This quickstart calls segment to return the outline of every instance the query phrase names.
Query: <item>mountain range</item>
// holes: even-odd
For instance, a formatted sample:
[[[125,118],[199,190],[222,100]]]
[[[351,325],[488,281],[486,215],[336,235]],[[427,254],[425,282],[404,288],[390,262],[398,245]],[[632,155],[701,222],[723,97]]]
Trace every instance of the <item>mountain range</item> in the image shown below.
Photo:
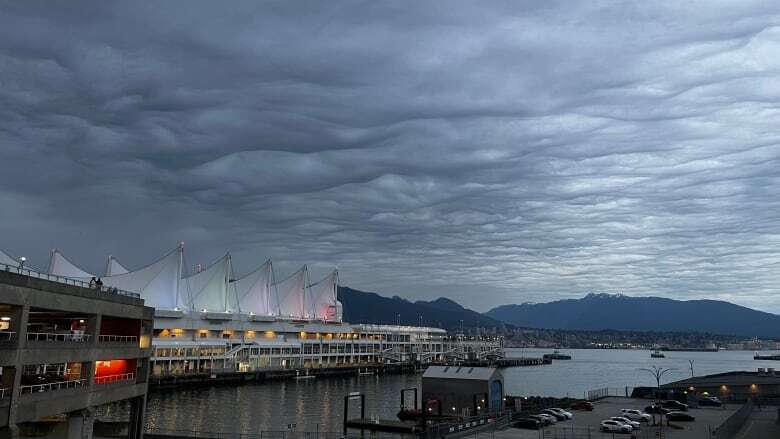
[[[448,298],[441,298],[431,301],[411,301],[398,297],[385,297],[375,293],[365,292],[346,287],[339,287],[338,296],[344,307],[344,320],[348,322],[417,325],[435,326],[450,330],[478,327],[500,331],[517,327],[530,328],[595,331],[602,330],[706,333],[749,337],[780,338],[780,316],[748,308],[723,301],[709,300],[678,300],[656,297],[633,297],[621,295],[591,294],[579,299],[570,299],[541,303],[529,303],[499,306],[483,314],[466,308]]]
[[[475,311],[467,309],[447,298],[440,298],[433,301],[422,301],[412,302],[399,297],[388,298],[375,293],[359,291],[346,287],[339,287],[338,294],[339,301],[343,304],[343,315],[345,322],[366,323],[416,325],[434,326],[449,330],[458,330],[461,326],[471,328],[476,327],[502,329],[506,327],[505,323]]]
[[[656,297],[633,297],[621,295],[589,294],[583,298],[562,300],[545,303],[532,303],[499,306],[484,314],[488,316],[517,326],[556,329],[597,330],[610,329],[615,330],[704,332],[708,333],[776,338],[780,336],[780,316],[717,300],[678,300]]]

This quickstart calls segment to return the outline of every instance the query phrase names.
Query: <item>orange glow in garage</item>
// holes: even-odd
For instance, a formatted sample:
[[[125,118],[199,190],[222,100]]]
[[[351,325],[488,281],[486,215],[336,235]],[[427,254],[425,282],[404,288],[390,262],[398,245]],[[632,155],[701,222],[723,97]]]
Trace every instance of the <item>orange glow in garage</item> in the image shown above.
[[[110,360],[96,361],[95,364],[96,369],[95,372],[95,377],[97,378],[106,376],[117,375],[133,372],[135,371],[135,360],[130,360],[119,359],[115,360]]]

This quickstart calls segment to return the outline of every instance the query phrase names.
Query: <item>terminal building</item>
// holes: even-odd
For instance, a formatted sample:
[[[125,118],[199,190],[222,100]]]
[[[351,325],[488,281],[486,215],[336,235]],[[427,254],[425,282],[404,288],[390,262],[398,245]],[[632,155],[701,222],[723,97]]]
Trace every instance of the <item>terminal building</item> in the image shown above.
[[[461,335],[449,336],[444,329],[412,326],[352,324],[343,321],[341,303],[337,300],[338,272],[334,271],[318,281],[312,282],[306,266],[280,280],[276,278],[271,261],[267,261],[249,273],[239,277],[234,274],[230,254],[226,255],[207,267],[198,267],[190,273],[184,271],[184,247],[180,245],[156,261],[136,270],[127,269],[114,257],[108,258],[104,275],[99,277],[105,289],[137,293],[154,311],[150,372],[154,379],[192,375],[216,375],[305,368],[305,373],[319,369],[380,367],[388,364],[437,363],[503,357],[502,339],[498,337],[468,337]],[[57,250],[52,250],[47,274],[86,283],[95,275],[78,267]],[[0,262],[18,263],[16,259],[0,253]]]
[[[142,438],[145,402],[152,349],[153,309],[145,306],[137,294],[107,288],[99,289],[79,281],[28,270],[13,260],[0,260],[0,424],[0,437],[19,437],[44,425],[60,427],[60,437],[91,439],[96,410],[122,400],[130,406],[127,429],[130,438]]]

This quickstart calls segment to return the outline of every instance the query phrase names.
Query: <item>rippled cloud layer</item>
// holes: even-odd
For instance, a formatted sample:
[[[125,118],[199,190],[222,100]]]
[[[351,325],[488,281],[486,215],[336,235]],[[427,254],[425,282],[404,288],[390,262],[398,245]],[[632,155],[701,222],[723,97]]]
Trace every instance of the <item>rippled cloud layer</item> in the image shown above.
[[[0,247],[44,266],[48,249],[56,246],[86,267],[98,271],[108,253],[130,266],[139,266],[184,240],[190,264],[212,260],[230,249],[241,273],[273,256],[281,273],[310,262],[315,276],[338,265],[345,285],[418,299],[444,295],[482,311],[499,304],[576,297],[592,291],[688,298],[715,298],[780,313],[780,16],[774,2],[641,2],[619,5],[609,2],[282,2],[209,3],[0,2]]]

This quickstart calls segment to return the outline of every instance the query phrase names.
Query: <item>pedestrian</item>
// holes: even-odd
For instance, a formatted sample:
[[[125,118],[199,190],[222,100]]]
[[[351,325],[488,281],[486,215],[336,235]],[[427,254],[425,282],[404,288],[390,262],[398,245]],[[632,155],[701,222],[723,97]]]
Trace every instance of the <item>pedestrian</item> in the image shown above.
[[[101,279],[102,278],[97,278],[97,280],[95,284],[98,289],[102,289],[103,283]]]
[[[94,275],[90,280],[89,283],[89,287],[91,288],[95,288],[96,284],[96,279]]]

